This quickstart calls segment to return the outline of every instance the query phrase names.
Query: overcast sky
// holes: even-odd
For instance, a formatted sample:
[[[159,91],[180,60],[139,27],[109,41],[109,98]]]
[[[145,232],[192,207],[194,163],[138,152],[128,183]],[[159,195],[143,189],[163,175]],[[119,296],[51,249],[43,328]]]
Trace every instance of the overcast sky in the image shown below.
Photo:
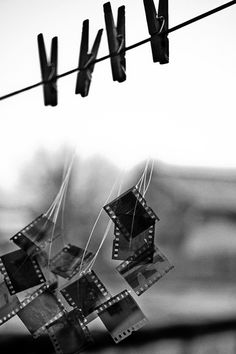
[[[19,170],[38,148],[43,147],[50,150],[56,149],[68,142],[77,146],[79,155],[86,156],[95,152],[107,157],[120,166],[130,167],[135,163],[149,155],[165,162],[183,165],[229,167],[236,167],[236,121],[235,94],[236,68],[236,5],[169,35],[170,45],[170,62],[167,66],[152,62],[150,43],[127,53],[127,81],[120,84],[112,81],[110,65],[109,61],[96,64],[89,96],[84,98],[74,94],[76,74],[58,80],[59,102],[57,107],[44,107],[41,87],[0,102],[1,116],[0,161],[1,165],[0,184],[7,186],[14,182]],[[48,50],[52,36],[58,35],[59,40],[59,74],[77,66],[78,60],[82,21],[89,18],[91,27],[90,38],[92,44],[97,30],[104,27],[103,6],[104,0],[0,0],[0,42],[1,46],[0,67],[0,96],[41,80],[37,47],[37,34],[43,32]],[[126,5],[127,33],[127,45],[146,38],[148,34],[142,0],[111,1],[115,16],[119,5]],[[225,0],[169,0],[170,27],[222,4]],[[106,34],[104,30],[99,57],[108,53]]]

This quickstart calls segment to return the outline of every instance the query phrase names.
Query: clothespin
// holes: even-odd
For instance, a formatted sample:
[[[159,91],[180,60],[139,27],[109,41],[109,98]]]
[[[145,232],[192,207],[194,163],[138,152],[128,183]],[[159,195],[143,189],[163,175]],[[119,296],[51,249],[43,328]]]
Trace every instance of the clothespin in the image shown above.
[[[151,41],[151,45],[153,60],[154,62],[158,62],[161,64],[165,64],[169,62],[169,45],[168,34],[164,34],[159,36],[154,35],[158,33],[160,34],[163,32],[168,30],[168,0],[159,0],[158,15],[155,7],[153,0],[143,0],[144,4],[147,22],[149,33],[152,36]]]
[[[110,58],[113,80],[115,81],[122,82],[126,80],[126,65],[125,52],[120,53],[125,47],[126,36],[125,35],[125,5],[118,8],[117,22],[117,26],[115,26],[114,20],[113,16],[110,2],[103,4],[105,19],[106,29],[108,41],[109,50],[110,54],[118,53]]]
[[[38,46],[39,56],[41,71],[42,80],[45,81],[52,80],[52,81],[43,85],[44,98],[44,102],[45,106],[49,105],[53,106],[57,106],[57,81],[56,77],[57,75],[58,53],[58,38],[54,37],[51,42],[51,52],[50,61],[47,60],[47,58],[44,41],[43,34],[39,34],[37,38],[38,42]]]
[[[79,62],[79,66],[82,70],[78,73],[77,77],[75,93],[79,94],[83,97],[86,97],[88,95],[91,82],[92,78],[92,74],[94,69],[95,64],[89,64],[96,59],[101,40],[103,29],[99,30],[95,39],[92,49],[90,53],[88,52],[89,34],[89,20],[85,20],[83,23],[81,42],[80,49]]]

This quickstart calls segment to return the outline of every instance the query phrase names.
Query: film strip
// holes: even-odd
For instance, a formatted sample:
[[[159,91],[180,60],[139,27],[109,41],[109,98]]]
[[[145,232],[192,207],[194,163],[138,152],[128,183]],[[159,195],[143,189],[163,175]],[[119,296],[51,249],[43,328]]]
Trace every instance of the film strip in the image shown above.
[[[152,209],[147,205],[145,200],[135,187],[133,187],[111,202],[103,207],[104,209],[120,231],[128,240],[132,237],[133,238],[140,234],[156,223],[155,222],[159,219]]]
[[[75,309],[66,314],[52,324],[47,327],[47,332],[51,340],[57,354],[74,354],[78,353],[82,351],[92,342],[92,338],[90,333],[88,329],[80,320],[80,315],[77,309]]]
[[[51,290],[55,287],[52,285],[45,285],[39,289],[23,302],[17,312],[18,316],[35,339],[44,333],[45,333],[47,326],[54,322],[64,315],[65,309],[61,301],[55,295]]]
[[[119,294],[115,296],[105,303],[100,306],[97,311],[98,315],[112,337],[115,342],[118,343],[127,337],[132,334],[133,331],[136,331],[142,327],[146,324],[147,320],[139,307],[133,298],[126,289]]]
[[[65,288],[61,290],[61,293],[66,300],[70,306],[78,308],[83,316],[83,317],[87,317],[92,313],[103,303],[110,299],[111,295],[105,287],[94,271],[90,271],[71,284],[66,286]]]
[[[20,302],[16,295],[11,296],[5,282],[0,283],[0,325],[1,325],[16,315],[16,312],[20,305]]]
[[[132,238],[128,241],[116,226],[114,231],[115,239],[113,242],[112,255],[112,259],[119,260],[125,260],[129,257],[133,255],[139,249],[146,244],[152,245],[154,244],[155,232],[155,225],[153,225],[143,232],[134,238]]]
[[[49,260],[47,251],[42,250],[38,253],[33,255],[32,257],[37,260],[37,261],[40,266],[40,267],[44,268],[48,268]]]
[[[120,274],[127,282],[137,295],[140,295],[150,288],[156,282],[172,269],[175,268],[169,262],[165,255],[155,246],[144,245],[141,249],[136,252],[134,256],[129,257],[126,261],[122,262],[116,269]]]
[[[47,265],[49,264],[47,263],[48,264],[43,267],[42,268],[43,273],[46,280],[47,285],[48,283],[56,285],[55,286],[55,288],[57,288],[59,284],[58,276],[50,271],[49,267]]]
[[[42,246],[33,242],[23,234],[18,234],[11,238],[11,239],[15,244],[23,250],[30,256],[40,253],[43,248]]]
[[[41,249],[45,247],[47,243],[46,241],[51,238],[52,234],[54,230],[54,223],[43,214],[42,214],[34,220],[24,228],[12,237],[10,239],[19,247],[29,254],[29,255],[40,252]]]
[[[84,256],[84,249],[81,248],[70,244],[68,244],[51,260],[50,265],[50,270],[54,273],[59,275],[64,278],[69,279],[70,279],[79,272],[81,268],[82,272],[87,266],[93,258],[94,256],[91,252],[87,251],[86,252]],[[83,258],[83,263],[82,268],[81,266],[82,256]]]
[[[19,249],[19,250],[6,254],[0,257],[0,271],[3,275],[11,296],[17,293],[43,283],[46,281],[42,272],[36,259],[30,258],[23,250]]]
[[[57,342],[57,337],[54,332],[53,327],[49,327],[47,330],[47,334],[48,334],[51,341],[55,350],[55,353],[58,354],[64,354],[58,341]]]
[[[4,314],[6,315],[1,316],[1,307],[0,308],[0,325],[7,321],[9,319],[14,316],[22,309],[30,303],[34,298],[43,293],[44,290],[50,287],[51,286],[45,284],[35,292],[31,295],[29,296],[22,302],[19,301],[16,295],[11,296],[7,287],[2,284],[4,284],[3,282],[0,286],[1,305],[3,304],[3,307],[6,306],[5,308],[8,312],[7,308],[8,304],[12,303],[13,304],[13,308],[11,312]]]

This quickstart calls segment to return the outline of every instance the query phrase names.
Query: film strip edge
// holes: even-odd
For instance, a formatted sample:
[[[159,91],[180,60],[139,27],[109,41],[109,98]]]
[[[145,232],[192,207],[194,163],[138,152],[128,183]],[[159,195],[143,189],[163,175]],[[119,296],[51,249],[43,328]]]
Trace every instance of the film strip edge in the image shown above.
[[[144,317],[142,320],[136,323],[117,335],[112,336],[112,337],[116,343],[118,343],[124,339],[132,334],[132,332],[136,331],[143,327],[147,322],[147,319]]]
[[[0,271],[4,277],[4,279],[11,295],[15,295],[16,293],[16,292],[10,278],[4,265],[0,256]],[[46,282],[46,280],[42,271],[41,271],[40,267],[35,259],[32,259],[26,254],[29,259],[31,260],[32,264],[37,276],[40,283],[42,283]]]
[[[114,304],[123,299],[129,295],[130,295],[130,292],[127,290],[123,290],[122,292],[116,295],[101,305],[96,309],[98,315],[105,310]]]

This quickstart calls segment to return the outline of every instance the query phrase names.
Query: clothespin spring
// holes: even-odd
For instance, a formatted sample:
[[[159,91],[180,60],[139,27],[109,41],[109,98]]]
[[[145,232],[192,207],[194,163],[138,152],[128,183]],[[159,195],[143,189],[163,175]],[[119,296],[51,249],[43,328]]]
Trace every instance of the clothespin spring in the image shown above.
[[[158,33],[160,34],[163,30],[166,22],[165,18],[163,16],[159,16],[158,18],[157,16],[157,19],[159,22],[162,21],[160,29]]]
[[[50,73],[48,77],[48,81],[51,81],[51,84],[56,91],[57,89],[56,80],[52,80],[56,72],[56,69],[55,64],[50,64],[48,67],[50,71]]]

